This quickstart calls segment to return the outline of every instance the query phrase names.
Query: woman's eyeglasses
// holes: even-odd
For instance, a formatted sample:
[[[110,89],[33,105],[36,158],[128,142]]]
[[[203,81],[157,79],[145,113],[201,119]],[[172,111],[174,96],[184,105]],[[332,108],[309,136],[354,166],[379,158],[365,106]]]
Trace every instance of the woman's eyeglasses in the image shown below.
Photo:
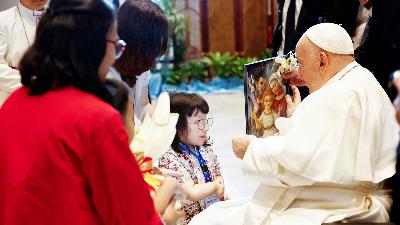
[[[122,40],[117,40],[115,41],[111,40],[107,40],[108,43],[111,43],[115,45],[115,59],[117,59],[121,57],[126,47],[126,43]]]
[[[197,121],[193,123],[188,123],[191,124],[197,124],[199,129],[202,130],[204,130],[207,124],[208,127],[211,127],[213,124],[213,118],[210,117],[210,118],[198,120]]]

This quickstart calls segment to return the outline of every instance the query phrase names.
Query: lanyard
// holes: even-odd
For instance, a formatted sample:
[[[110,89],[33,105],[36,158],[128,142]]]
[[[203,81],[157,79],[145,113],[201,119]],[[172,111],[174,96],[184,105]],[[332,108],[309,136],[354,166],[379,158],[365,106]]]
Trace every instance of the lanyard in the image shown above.
[[[207,164],[206,166],[206,162],[204,159],[201,155],[199,149],[199,147],[195,146],[195,151],[196,149],[197,154],[190,150],[187,146],[180,142],[179,143],[179,147],[185,152],[189,154],[194,156],[198,161],[199,163],[204,176],[206,183],[212,181],[211,175],[209,171]]]

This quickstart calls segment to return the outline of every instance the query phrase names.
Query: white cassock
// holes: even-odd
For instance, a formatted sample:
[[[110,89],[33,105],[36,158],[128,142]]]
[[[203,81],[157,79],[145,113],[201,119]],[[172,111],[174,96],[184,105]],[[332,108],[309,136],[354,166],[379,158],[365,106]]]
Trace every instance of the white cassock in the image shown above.
[[[192,219],[190,225],[238,224],[253,225],[259,224],[284,225],[317,225],[323,223],[343,220],[350,221],[385,222],[389,220],[388,213],[391,203],[391,199],[386,189],[382,186],[383,180],[395,174],[396,148],[399,142],[399,128],[395,119],[395,111],[389,99],[374,77],[368,70],[353,62],[348,65],[318,90],[311,94],[300,104],[291,118],[278,118],[276,125],[282,135],[256,139],[251,142],[243,159],[242,168],[244,174],[252,176],[261,182],[253,197],[248,201],[239,200],[216,203]]]
[[[9,95],[16,89],[21,86],[20,79],[20,75],[18,69],[18,65],[25,52],[34,41],[38,21],[43,12],[31,10],[25,7],[19,2],[18,5],[7,10],[0,12],[0,107]]]

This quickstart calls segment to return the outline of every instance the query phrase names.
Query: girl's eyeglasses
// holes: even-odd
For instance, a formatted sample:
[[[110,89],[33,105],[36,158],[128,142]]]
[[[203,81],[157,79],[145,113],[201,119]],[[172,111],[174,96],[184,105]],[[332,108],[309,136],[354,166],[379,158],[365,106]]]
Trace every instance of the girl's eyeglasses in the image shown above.
[[[199,120],[193,123],[188,123],[191,124],[197,124],[197,125],[200,130],[204,130],[207,124],[208,127],[211,127],[213,124],[213,118],[210,117],[210,118]]]
[[[115,41],[111,40],[107,40],[108,43],[111,43],[115,45],[115,59],[117,59],[121,57],[126,47],[126,43],[122,40],[117,40]]]

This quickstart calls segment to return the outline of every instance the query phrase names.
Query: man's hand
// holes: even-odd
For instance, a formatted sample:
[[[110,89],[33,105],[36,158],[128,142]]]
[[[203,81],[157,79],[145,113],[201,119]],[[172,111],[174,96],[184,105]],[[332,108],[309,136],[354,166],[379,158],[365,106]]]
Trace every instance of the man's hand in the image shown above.
[[[289,81],[289,85],[294,86],[306,86],[306,84],[304,80],[302,80],[300,75],[298,69],[296,69],[292,71],[293,72],[283,74],[282,77],[287,80]]]
[[[301,102],[301,98],[300,93],[297,87],[295,86],[291,86],[292,92],[293,92],[293,96],[286,95],[286,99],[287,105],[286,113],[288,118],[292,116],[295,110],[300,103]]]
[[[256,138],[254,135],[245,135],[243,136],[239,136],[232,139],[232,145],[233,151],[237,158],[242,159],[244,159],[243,158],[248,146],[253,139]]]

